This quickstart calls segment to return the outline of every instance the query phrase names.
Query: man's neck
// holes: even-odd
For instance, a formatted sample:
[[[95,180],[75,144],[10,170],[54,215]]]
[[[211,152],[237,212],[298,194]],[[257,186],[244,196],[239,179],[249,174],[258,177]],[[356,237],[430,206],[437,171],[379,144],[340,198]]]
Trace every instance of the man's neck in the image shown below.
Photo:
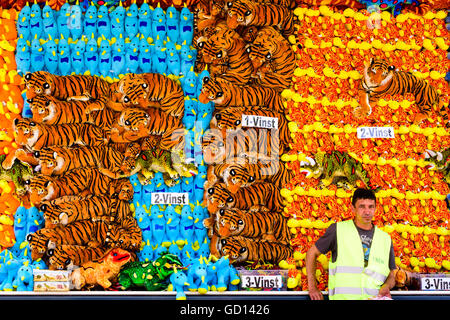
[[[371,223],[367,224],[362,224],[358,222],[355,219],[354,222],[355,226],[361,229],[366,230],[370,230],[375,226]]]

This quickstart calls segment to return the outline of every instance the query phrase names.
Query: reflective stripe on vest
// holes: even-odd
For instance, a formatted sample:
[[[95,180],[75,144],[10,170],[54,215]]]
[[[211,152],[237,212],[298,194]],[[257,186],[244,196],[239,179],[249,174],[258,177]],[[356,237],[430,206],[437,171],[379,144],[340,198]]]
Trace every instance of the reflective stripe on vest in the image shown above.
[[[377,294],[381,285],[384,283],[390,271],[388,266],[389,262],[389,253],[391,244],[391,240],[389,235],[375,227],[369,258],[368,266],[364,269],[364,254],[360,237],[353,221],[349,221],[339,222],[336,227],[337,232],[338,254],[335,262],[330,261],[329,266],[329,297],[331,300],[336,299],[366,299]]]

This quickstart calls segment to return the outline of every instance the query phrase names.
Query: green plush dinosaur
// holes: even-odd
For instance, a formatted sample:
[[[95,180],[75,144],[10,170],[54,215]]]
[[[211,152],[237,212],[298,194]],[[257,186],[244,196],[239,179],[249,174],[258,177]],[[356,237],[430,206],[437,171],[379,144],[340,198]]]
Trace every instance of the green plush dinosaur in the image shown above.
[[[31,179],[33,175],[33,170],[31,166],[16,159],[10,169],[5,169],[0,165],[0,180],[12,181],[15,186],[15,191],[18,196],[22,196],[25,195],[26,191],[25,181]],[[0,155],[0,164],[5,160],[6,156],[5,154]]]
[[[119,274],[118,279],[119,284],[122,290],[126,290],[132,288],[144,288],[149,291],[158,291],[167,289],[170,283],[169,278],[175,269],[181,269],[183,266],[177,255],[166,253],[161,253],[160,257],[153,261],[147,262],[139,261],[129,262],[123,266]]]
[[[438,151],[426,150],[425,155],[425,159],[431,163],[426,167],[430,170],[435,170],[439,172],[442,172],[444,176],[444,180],[450,185],[450,147],[444,150]]]
[[[310,157],[306,157],[307,161],[301,161],[300,165],[302,166],[301,172],[306,173],[306,177],[320,179],[320,186],[328,186],[331,184],[335,184],[339,187],[350,189],[355,188],[357,180],[362,180],[366,187],[372,188],[369,178],[361,163],[356,160],[346,153],[344,152],[334,151],[331,153],[319,152],[315,154],[314,159]]]

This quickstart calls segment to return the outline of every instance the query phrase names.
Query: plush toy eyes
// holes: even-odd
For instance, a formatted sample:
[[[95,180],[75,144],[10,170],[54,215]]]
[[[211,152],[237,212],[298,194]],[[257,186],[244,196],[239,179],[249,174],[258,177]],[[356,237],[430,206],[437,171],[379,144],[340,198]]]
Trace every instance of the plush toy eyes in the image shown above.
[[[129,120],[126,120],[125,123],[125,125],[130,126],[128,125],[132,125],[131,124]]]
[[[227,242],[226,239],[222,239],[221,242],[222,246],[225,246]]]
[[[71,259],[67,259],[65,262],[65,265],[69,265],[71,263]]]
[[[247,47],[246,52],[249,53],[252,51],[251,48],[252,47]]]
[[[125,96],[124,98],[124,102],[127,103],[131,100],[127,97],[129,96]]]
[[[226,212],[225,211],[224,209],[220,209],[219,211],[220,215],[222,215]]]
[[[271,55],[269,52],[266,56],[266,59],[270,60],[272,56]]]
[[[214,188],[209,188],[208,191],[209,194],[213,194],[214,192]]]
[[[390,66],[389,65],[388,70],[391,71],[395,70],[395,66]]]
[[[39,158],[40,156],[40,152],[38,151],[34,151],[33,154],[35,158]]]
[[[239,251],[239,253],[243,253],[247,251],[248,250],[244,247],[242,247]]]
[[[219,147],[224,147],[224,142],[220,141],[218,144]]]
[[[205,84],[208,83],[210,79],[209,77],[204,77],[202,81],[204,85]]]
[[[234,198],[230,196],[229,199],[228,197],[226,201],[229,202],[233,202],[234,200]]]
[[[223,92],[218,92],[216,96],[217,97],[222,97],[223,96]]]
[[[50,86],[47,82],[43,84],[44,89],[49,89],[50,87]]]
[[[25,80],[29,80],[27,81],[31,80],[31,73],[27,73],[25,76]]]
[[[249,11],[246,11],[244,15],[246,16],[250,16],[251,15],[251,11],[247,10]]]
[[[256,181],[254,180],[256,179],[252,176],[250,176],[248,180],[250,182]]]
[[[238,220],[238,222],[236,222],[240,225],[243,225],[244,224],[243,220]]]
[[[47,100],[45,103],[46,106],[49,106],[50,104],[50,100]]]
[[[221,115],[220,114],[216,114],[215,116],[216,120],[221,120]]]
[[[240,125],[241,121],[240,120],[236,120],[235,123],[235,125]]]
[[[218,58],[221,58],[222,57],[222,53],[220,52],[216,54],[217,59]]]
[[[144,83],[140,86],[142,86],[142,88],[146,89],[148,86],[146,83]]]
[[[233,168],[231,171],[230,169],[230,174],[231,176],[235,176],[236,174],[235,170]]]
[[[29,104],[33,103],[33,99],[27,99],[27,101]]]
[[[47,205],[46,204],[42,204],[40,207],[40,209],[42,212],[46,212],[47,210]]]

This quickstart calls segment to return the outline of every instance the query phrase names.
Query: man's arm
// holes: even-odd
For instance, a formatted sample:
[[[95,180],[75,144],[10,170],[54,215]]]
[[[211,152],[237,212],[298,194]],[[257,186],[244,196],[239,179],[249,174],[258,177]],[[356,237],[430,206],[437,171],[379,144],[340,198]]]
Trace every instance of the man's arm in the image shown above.
[[[383,285],[381,287],[378,294],[379,297],[385,296],[391,298],[390,289],[392,289],[395,285],[395,277],[394,270],[391,270]]]
[[[306,266],[308,286],[309,295],[312,300],[323,300],[323,296],[320,290],[318,290],[317,285],[316,279],[317,257],[321,254],[315,245],[311,245],[313,246],[307,251],[306,256]]]

